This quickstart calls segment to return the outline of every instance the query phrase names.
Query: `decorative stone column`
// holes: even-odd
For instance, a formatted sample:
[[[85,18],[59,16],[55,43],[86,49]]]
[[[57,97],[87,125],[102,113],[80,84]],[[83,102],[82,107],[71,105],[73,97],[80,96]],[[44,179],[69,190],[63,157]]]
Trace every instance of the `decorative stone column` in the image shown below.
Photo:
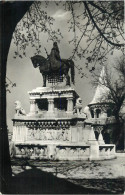
[[[99,159],[99,146],[98,142],[95,137],[95,132],[94,134],[93,126],[90,131],[89,140],[88,138],[88,143],[90,146],[90,153],[89,160],[94,160]]]
[[[93,110],[94,114],[94,118],[97,118],[96,111],[96,109]]]
[[[36,114],[36,104],[35,100],[30,100],[30,113],[28,114],[32,115]]]
[[[73,97],[69,97],[68,99],[67,97],[67,113],[73,113]]]
[[[91,127],[91,128],[88,141],[90,141],[88,142],[96,145],[97,145],[97,141],[95,135],[93,127]]]
[[[48,101],[48,112],[54,112],[54,99],[53,98],[49,98]]]
[[[103,139],[103,137],[101,132],[101,130],[99,134],[98,141],[99,145],[104,145],[105,143]]]

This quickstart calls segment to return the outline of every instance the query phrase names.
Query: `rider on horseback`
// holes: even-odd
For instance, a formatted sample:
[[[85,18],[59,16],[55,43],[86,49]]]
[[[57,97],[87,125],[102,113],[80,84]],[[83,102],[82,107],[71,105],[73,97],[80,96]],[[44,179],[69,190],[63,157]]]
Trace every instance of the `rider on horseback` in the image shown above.
[[[46,81],[47,77],[50,77],[52,81],[52,79],[56,80],[57,77],[62,77],[64,75],[66,79],[66,85],[70,85],[70,76],[68,74],[69,68],[71,71],[71,80],[73,83],[74,85],[74,62],[72,60],[66,59],[61,59],[59,49],[56,41],[55,43],[54,41],[53,46],[53,48],[52,48],[49,56],[46,49],[45,49],[47,56],[47,58],[43,57],[44,56],[37,55],[31,58],[34,68],[39,67],[40,72],[43,76],[43,86],[46,87]]]
[[[48,59],[50,63],[50,70],[53,66],[54,69],[56,69],[58,65],[56,64],[60,62],[61,62],[60,54],[59,49],[56,41],[55,43],[54,41],[53,45],[53,49],[52,47],[51,52],[49,56],[48,55]]]
[[[59,49],[56,41],[55,43],[54,41],[53,45],[53,49],[52,47],[51,52],[49,58],[50,56],[50,60],[53,60],[54,57],[56,60],[60,60],[60,54]]]

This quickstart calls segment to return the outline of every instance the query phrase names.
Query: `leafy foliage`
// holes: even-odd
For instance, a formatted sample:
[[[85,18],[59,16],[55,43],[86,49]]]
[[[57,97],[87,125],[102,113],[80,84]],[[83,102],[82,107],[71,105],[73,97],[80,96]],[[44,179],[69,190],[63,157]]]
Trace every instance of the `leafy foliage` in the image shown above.
[[[62,36],[59,29],[55,30],[52,29],[53,25],[54,19],[51,17],[47,15],[47,14],[42,8],[41,2],[34,2],[25,15],[22,20],[22,22],[19,22],[17,26],[13,35],[14,43],[17,47],[17,51],[15,51],[15,55],[14,58],[18,57],[17,56],[21,58],[24,56],[26,56],[26,48],[29,46],[34,47],[36,51],[35,55],[36,54],[38,54],[42,51],[40,51],[41,46],[41,42],[39,37],[41,32],[47,33],[48,35],[48,40],[58,41],[59,43],[59,38],[62,37]]]
[[[75,59],[75,56],[82,60],[82,58],[86,59],[85,66],[89,68],[90,72],[94,71],[97,63],[100,64],[104,63],[107,59],[107,54],[113,55],[113,50],[116,49],[120,50],[124,53],[124,30],[123,26],[124,22],[124,1],[68,1],[64,2],[53,2],[57,7],[61,4],[63,9],[64,9],[70,13],[70,19],[67,19],[67,23],[69,26],[69,33],[73,33],[73,38],[68,43],[73,45],[72,56],[71,54],[70,59]],[[43,32],[48,34],[48,40],[57,41],[59,42],[63,37],[59,29],[54,29],[54,18],[50,17],[42,8],[43,2],[38,2],[34,2],[23,19],[22,18],[22,23],[19,23],[16,28],[13,36],[14,42],[17,47],[14,58],[18,55],[21,59],[23,55],[26,56],[26,48],[30,45],[36,49],[36,53],[34,54],[39,54],[41,46],[40,39],[40,33]],[[78,68],[80,73],[82,73],[82,68]],[[50,2],[45,2],[47,7]],[[83,40],[87,42],[83,46]],[[83,73],[81,77],[85,76]]]
[[[118,49],[122,50],[122,52],[124,52],[123,47],[124,49],[124,31],[123,27],[124,19],[124,2],[122,1],[119,2],[115,1],[110,2],[104,1],[103,2],[97,1],[96,2],[90,1],[84,1],[82,2],[66,2],[67,8],[71,13],[71,18],[69,22],[70,26],[69,30],[74,32],[74,36],[72,40],[69,42],[73,42],[75,47],[73,53],[72,58],[76,54],[80,59],[82,58],[86,58],[86,64],[87,68],[90,63],[94,64],[93,65],[91,71],[93,71],[97,62],[101,64],[105,62],[107,60],[106,55],[110,53],[112,56],[113,54],[113,50],[117,48]],[[86,45],[84,46],[80,43],[82,43],[82,39],[86,39]],[[77,35],[77,31],[81,32],[81,36],[79,38]],[[78,10],[78,6],[82,7],[81,8],[81,13],[76,10]]]

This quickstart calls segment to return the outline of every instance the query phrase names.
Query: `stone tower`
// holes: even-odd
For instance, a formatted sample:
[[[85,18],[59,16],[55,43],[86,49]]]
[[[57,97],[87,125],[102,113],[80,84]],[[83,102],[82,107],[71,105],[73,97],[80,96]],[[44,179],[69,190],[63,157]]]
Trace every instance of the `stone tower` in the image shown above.
[[[103,66],[99,79],[99,82],[95,92],[95,94],[92,100],[84,110],[84,111],[88,116],[86,123],[90,124],[93,126],[97,136],[98,138],[98,135],[100,140],[100,135],[102,140],[102,134],[101,136],[102,132],[104,134],[108,132],[106,131],[112,131],[111,128],[112,125],[116,123],[115,118],[113,115],[114,104],[111,99],[110,96],[110,91],[106,86],[106,82],[107,84],[106,78],[105,67]]]

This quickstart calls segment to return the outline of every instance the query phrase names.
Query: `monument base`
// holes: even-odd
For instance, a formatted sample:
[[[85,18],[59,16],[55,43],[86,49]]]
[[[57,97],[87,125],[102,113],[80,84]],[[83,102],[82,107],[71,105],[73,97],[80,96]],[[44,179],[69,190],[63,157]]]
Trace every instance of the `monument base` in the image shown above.
[[[62,160],[95,160],[110,159],[115,158],[115,145],[108,145],[104,144],[101,134],[98,141],[96,140],[95,135],[93,128],[89,125],[85,125],[85,116],[82,110],[82,105],[81,100],[75,90],[71,87],[62,87],[48,88],[44,88],[37,88],[29,92],[30,96],[30,110],[29,114],[25,115],[16,115],[13,121],[13,136],[12,140],[14,144],[15,150],[14,157],[19,158],[35,159]]]

